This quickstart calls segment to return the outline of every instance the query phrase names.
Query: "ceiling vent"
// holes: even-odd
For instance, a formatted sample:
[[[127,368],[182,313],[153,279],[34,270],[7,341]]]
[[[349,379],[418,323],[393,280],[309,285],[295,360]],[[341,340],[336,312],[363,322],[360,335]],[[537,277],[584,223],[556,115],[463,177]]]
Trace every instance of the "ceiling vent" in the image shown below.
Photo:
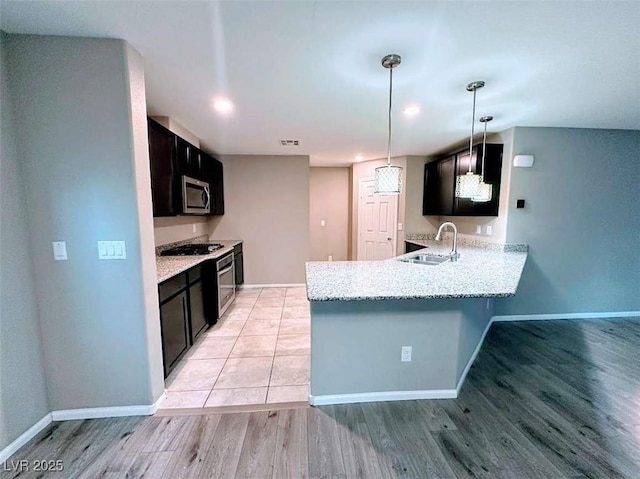
[[[283,146],[299,146],[299,140],[289,139],[282,139],[278,141],[280,141],[280,145]]]

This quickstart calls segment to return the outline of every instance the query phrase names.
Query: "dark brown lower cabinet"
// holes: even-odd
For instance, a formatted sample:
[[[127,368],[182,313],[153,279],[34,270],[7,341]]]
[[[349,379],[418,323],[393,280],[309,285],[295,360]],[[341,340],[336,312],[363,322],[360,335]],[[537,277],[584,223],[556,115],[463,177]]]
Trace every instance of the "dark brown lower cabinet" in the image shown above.
[[[185,290],[167,300],[160,305],[160,314],[163,356],[164,375],[167,377],[179,360],[186,352],[190,346],[190,342],[188,326],[188,299],[186,290]]]
[[[202,281],[199,281],[189,286],[190,323],[191,337],[191,344],[193,344],[202,331],[206,328],[207,324],[204,311],[204,302],[202,286]]]
[[[422,246],[415,244],[411,242],[405,241],[405,253],[409,253],[423,249],[424,249],[424,246]]]
[[[163,354],[164,375],[168,376],[177,363],[194,343],[197,338],[207,327],[205,311],[202,275],[203,268],[199,265],[173,277],[159,285],[160,316]]]
[[[234,252],[233,250],[234,255],[235,275],[235,280],[236,288],[244,283],[243,253],[243,247],[242,243],[234,246]]]

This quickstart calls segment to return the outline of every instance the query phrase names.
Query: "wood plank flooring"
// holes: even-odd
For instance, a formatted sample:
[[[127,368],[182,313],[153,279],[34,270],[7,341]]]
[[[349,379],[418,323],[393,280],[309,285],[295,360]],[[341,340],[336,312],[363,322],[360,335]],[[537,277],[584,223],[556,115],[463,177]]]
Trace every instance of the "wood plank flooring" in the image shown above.
[[[0,468],[0,478],[139,478],[162,479],[203,478],[468,478],[640,478],[640,318],[627,319],[523,322],[494,324],[458,399],[359,404],[283,410],[193,416],[141,417],[59,422],[40,434]],[[65,471],[48,473],[12,470],[23,459],[32,467],[36,460],[61,460]]]

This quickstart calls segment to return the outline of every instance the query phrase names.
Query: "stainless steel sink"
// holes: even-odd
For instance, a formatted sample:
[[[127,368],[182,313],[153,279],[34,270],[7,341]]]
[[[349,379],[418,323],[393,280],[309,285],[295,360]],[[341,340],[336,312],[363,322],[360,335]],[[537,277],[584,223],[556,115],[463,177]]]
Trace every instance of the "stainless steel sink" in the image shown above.
[[[419,264],[430,265],[438,265],[451,259],[450,256],[435,255],[433,254],[419,253],[399,260],[400,261]]]

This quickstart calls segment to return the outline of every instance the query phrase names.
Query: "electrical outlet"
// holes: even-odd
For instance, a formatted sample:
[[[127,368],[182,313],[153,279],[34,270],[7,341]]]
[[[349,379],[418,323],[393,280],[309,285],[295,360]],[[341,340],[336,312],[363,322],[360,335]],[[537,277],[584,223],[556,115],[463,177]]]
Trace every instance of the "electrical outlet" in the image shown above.
[[[324,219],[323,218],[320,222],[320,226],[323,227],[327,226],[326,225],[326,223]]]
[[[196,233],[196,224],[193,224],[192,227],[192,232],[195,233]]]
[[[490,299],[488,298],[486,302],[486,309],[489,310],[490,308]]]
[[[401,349],[401,362],[411,362],[412,354],[412,347],[410,346],[403,346]]]
[[[328,255],[328,261],[333,261],[333,257],[332,255]]]
[[[54,260],[58,261],[62,260],[66,260],[68,259],[66,247],[66,242],[62,241],[52,242],[53,250]]]
[[[491,234],[492,236],[492,227],[491,225],[487,225],[486,228],[486,235],[490,236]]]
[[[475,233],[477,234],[481,234],[482,232],[482,226],[480,225],[476,225],[476,229]]]

